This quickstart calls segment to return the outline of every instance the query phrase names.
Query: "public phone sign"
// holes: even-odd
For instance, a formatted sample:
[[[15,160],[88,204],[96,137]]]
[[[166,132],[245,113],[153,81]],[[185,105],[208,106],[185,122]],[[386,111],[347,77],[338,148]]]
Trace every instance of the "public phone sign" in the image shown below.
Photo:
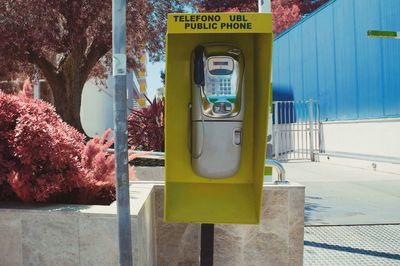
[[[172,20],[173,24],[171,23],[172,28],[168,28],[169,32],[181,33],[198,32],[196,33],[206,32],[212,30],[220,32],[230,32],[233,30],[239,33],[247,32],[268,31],[272,31],[272,24],[267,22],[271,14],[262,14],[261,17],[259,13],[234,13],[230,14],[224,13],[213,13],[209,14],[205,13],[199,14],[169,14],[169,20]]]
[[[168,20],[166,64],[165,155],[165,218],[166,222],[219,223],[252,224],[259,223],[260,217],[264,172],[271,75],[272,42],[273,38],[271,13],[202,13],[200,14],[168,14]]]

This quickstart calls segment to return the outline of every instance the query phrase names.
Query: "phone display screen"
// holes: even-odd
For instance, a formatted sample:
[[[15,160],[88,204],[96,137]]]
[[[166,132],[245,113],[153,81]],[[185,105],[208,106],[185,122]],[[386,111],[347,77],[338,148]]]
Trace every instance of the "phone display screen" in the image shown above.
[[[214,102],[223,99],[227,100],[233,103],[236,101],[237,87],[238,67],[234,67],[238,62],[231,57],[227,56],[213,56],[208,58],[206,66],[205,85],[205,93],[209,101]]]
[[[225,61],[214,61],[213,64],[215,66],[228,66],[229,62]]]

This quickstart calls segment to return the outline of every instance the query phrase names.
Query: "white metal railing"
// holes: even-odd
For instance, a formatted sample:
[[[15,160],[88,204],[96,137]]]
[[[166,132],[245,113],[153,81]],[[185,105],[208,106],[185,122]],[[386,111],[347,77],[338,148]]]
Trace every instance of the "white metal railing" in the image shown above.
[[[319,102],[312,100],[306,101],[277,101],[273,102],[273,116],[273,131],[272,135],[273,151],[272,158],[280,161],[299,160],[309,160],[314,161],[316,160],[315,155],[319,154],[320,142],[320,115]]]

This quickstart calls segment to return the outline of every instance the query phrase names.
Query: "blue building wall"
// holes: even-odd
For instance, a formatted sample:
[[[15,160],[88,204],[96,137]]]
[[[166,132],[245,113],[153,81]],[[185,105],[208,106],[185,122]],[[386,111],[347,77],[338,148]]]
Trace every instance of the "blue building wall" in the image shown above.
[[[338,120],[400,117],[400,39],[367,38],[367,30],[387,30],[400,31],[400,0],[333,0],[328,3],[276,38],[274,42],[273,61],[273,86],[274,100],[303,100],[314,99],[319,100],[321,111],[321,120]]]

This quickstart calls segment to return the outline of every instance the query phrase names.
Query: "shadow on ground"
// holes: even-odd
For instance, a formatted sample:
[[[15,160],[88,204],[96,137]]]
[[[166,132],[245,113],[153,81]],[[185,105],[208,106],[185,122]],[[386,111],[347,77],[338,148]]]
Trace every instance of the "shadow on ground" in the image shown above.
[[[311,223],[312,222],[316,222],[319,224],[327,224],[321,219],[317,218],[313,218],[313,214],[315,213],[319,213],[328,211],[331,207],[324,206],[315,201],[322,201],[323,199],[322,197],[310,196],[306,196],[305,199],[305,205],[304,218],[305,224]]]

